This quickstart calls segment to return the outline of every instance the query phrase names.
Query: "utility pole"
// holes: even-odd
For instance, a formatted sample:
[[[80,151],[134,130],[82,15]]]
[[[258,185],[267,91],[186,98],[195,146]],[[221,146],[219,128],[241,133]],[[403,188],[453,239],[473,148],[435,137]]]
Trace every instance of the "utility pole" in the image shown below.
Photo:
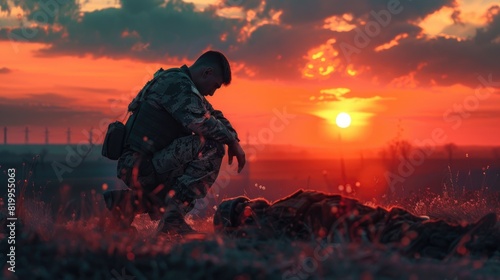
[[[93,145],[93,127],[91,127],[89,133],[89,140],[88,140],[90,145]]]
[[[25,129],[25,144],[29,144],[29,129],[27,126]]]
[[[340,162],[341,174],[342,182],[344,186],[347,184],[347,179],[345,167],[345,163],[344,161],[342,149],[343,149],[342,144],[342,140],[341,133],[340,130],[338,136],[340,149]]]
[[[45,129],[45,144],[48,145],[49,143],[49,131],[47,126]]]
[[[70,127],[68,127],[67,132],[67,144],[70,144],[71,142],[71,131]]]
[[[4,127],[4,145],[7,145],[7,127]]]

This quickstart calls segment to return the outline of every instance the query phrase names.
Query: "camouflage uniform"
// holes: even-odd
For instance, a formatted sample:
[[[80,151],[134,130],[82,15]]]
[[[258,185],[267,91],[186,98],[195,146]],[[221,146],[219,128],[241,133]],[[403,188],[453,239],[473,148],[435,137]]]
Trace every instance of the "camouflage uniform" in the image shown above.
[[[211,186],[216,180],[225,151],[224,145],[238,140],[237,133],[220,111],[215,110],[209,102],[197,90],[191,78],[188,68],[184,65],[180,68],[165,70],[161,69],[156,73],[154,81],[145,93],[137,119],[141,116],[140,110],[146,108],[151,111],[157,110],[157,114],[166,114],[174,121],[161,123],[145,119],[134,125],[130,138],[133,138],[134,130],[138,127],[136,138],[144,139],[140,145],[145,144],[156,136],[158,140],[145,148],[130,144],[118,160],[117,175],[130,187],[135,190],[133,212],[147,212],[155,219],[159,219],[161,215],[157,210],[164,205],[166,196],[173,193],[176,200],[185,204],[185,212],[191,210],[194,205],[194,200],[204,197]],[[162,145],[155,145],[167,138],[173,138]],[[153,113],[144,111],[144,115]]]
[[[394,208],[387,210],[380,207],[374,208],[362,204],[356,200],[337,195],[326,194],[321,192],[301,190],[287,197],[270,204],[266,200],[260,199],[253,200],[243,197],[234,198],[223,201],[218,208],[214,218],[214,226],[216,231],[233,236],[257,238],[286,238],[308,240],[320,238],[332,243],[343,242],[368,242],[386,244],[392,244],[404,254],[412,257],[416,256],[443,259],[458,252],[485,255],[491,256],[494,252],[500,250],[500,233],[493,230],[497,216],[493,213],[487,215],[475,224],[465,226],[449,224],[441,220],[430,220],[426,218],[416,216],[400,208]]]

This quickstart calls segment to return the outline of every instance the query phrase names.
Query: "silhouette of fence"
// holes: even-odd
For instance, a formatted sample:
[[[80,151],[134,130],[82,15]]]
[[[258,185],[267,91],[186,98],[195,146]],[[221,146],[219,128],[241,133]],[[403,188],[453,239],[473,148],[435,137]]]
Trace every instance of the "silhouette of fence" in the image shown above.
[[[29,127],[25,127],[22,131],[18,128],[10,128],[6,126],[3,129],[3,145],[14,144],[34,144],[38,143],[31,140],[33,135],[42,136],[42,135],[37,134]],[[60,141],[54,141],[50,138],[53,132],[59,130],[53,128],[45,127],[43,133],[44,139],[43,143],[49,145],[47,144],[52,144]],[[68,127],[65,133],[66,135],[66,144],[72,144],[71,139],[72,141],[72,131],[70,127]],[[97,144],[94,138],[93,128],[90,128],[88,135],[87,141],[90,143]],[[16,137],[22,135],[20,134],[24,134],[24,142],[18,141],[13,141],[12,138],[18,139],[22,139],[22,137]]]

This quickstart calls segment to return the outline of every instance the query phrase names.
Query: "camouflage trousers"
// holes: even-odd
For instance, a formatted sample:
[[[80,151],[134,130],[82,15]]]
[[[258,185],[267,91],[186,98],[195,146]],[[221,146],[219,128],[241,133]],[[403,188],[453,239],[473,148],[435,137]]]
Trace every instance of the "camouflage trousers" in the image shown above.
[[[136,194],[136,200],[141,203],[136,207],[135,212],[156,212],[161,207],[165,206],[165,199],[171,197],[184,204],[186,213],[193,209],[196,199],[205,197],[209,189],[217,178],[223,157],[225,153],[223,144],[210,139],[205,139],[196,135],[189,135],[175,140],[167,147],[149,156],[130,150],[125,151],[118,161],[117,174]],[[157,213],[153,216],[161,215]]]

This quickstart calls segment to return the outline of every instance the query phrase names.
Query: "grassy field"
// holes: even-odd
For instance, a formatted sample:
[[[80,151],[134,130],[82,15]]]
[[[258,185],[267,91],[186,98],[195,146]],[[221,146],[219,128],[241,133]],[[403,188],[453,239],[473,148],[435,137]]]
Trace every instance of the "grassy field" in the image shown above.
[[[236,239],[214,234],[211,217],[205,218],[189,217],[188,222],[201,233],[183,238],[156,235],[156,223],[149,220],[148,216],[138,216],[134,222],[137,231],[121,232],[106,230],[107,214],[99,195],[94,192],[91,200],[94,205],[81,205],[92,212],[85,217],[68,219],[50,214],[54,206],[33,198],[20,201],[16,231],[15,258],[15,273],[9,272],[5,252],[9,252],[8,232],[4,230],[0,244],[3,279],[227,279],[412,279],[498,279],[500,272],[500,251],[489,259],[467,256],[443,260],[406,258],[399,253],[400,245],[385,246],[369,243],[345,243],[327,244],[320,240],[301,241]],[[454,222],[472,222],[492,211],[499,214],[499,204],[494,195],[485,196],[478,192],[457,198],[439,195],[408,198],[400,201],[386,201],[386,207],[401,206],[416,214],[445,219]],[[4,212],[1,223],[6,222]],[[495,230],[500,231],[498,223]]]
[[[136,217],[134,225],[138,231],[121,232],[108,229],[108,214],[101,197],[101,186],[105,183],[112,186],[114,166],[108,163],[90,163],[79,166],[59,183],[48,175],[52,170],[49,165],[19,166],[17,206],[15,229],[15,272],[10,271],[11,248],[7,216],[7,201],[3,199],[0,214],[0,261],[2,268],[0,279],[112,279],[121,280],[144,279],[291,279],[295,280],[312,279],[406,279],[410,280],[449,279],[500,279],[500,251],[488,258],[468,255],[441,260],[405,257],[401,252],[405,244],[385,245],[367,242],[356,243],[350,242],[327,243],[323,240],[296,241],[285,239],[260,240],[231,238],[214,233],[212,222],[213,207],[224,197],[245,193],[252,197],[263,196],[269,199],[277,199],[294,191],[298,186],[322,191],[337,192],[340,186],[339,161],[315,161],[257,162],[249,166],[251,173],[238,177],[233,176],[220,188],[221,194],[199,215],[189,216],[188,221],[200,234],[183,237],[173,236],[157,236],[155,223],[145,215]],[[368,206],[401,207],[417,215],[423,215],[457,224],[473,223],[491,211],[500,216],[500,196],[497,164],[491,167],[478,158],[477,163],[469,160],[455,161],[457,167],[451,171],[442,160],[429,160],[404,181],[402,185],[416,187],[404,189],[404,195],[379,193],[378,187],[386,183],[377,166],[379,161],[366,161],[359,163],[346,161],[347,179],[354,187],[358,181],[361,185],[358,193],[350,193]],[[493,231],[500,237],[500,223]],[[7,181],[6,174],[1,173],[1,181]],[[376,197],[366,191],[377,190]],[[5,197],[4,188],[0,192]]]

